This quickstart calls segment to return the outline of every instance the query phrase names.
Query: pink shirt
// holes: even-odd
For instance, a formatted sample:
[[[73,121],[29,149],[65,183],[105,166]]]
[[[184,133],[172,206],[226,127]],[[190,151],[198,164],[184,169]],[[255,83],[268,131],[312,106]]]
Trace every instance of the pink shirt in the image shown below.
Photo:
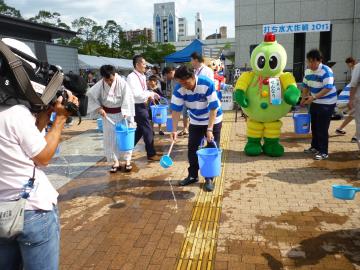
[[[16,105],[11,107],[5,106],[0,106],[0,201],[6,201],[18,198],[19,194],[33,173],[34,163],[31,158],[39,154],[45,147],[47,143],[43,135],[40,133],[35,124],[35,118],[25,106],[21,105]],[[58,193],[49,181],[44,172],[40,169],[36,167],[34,187],[31,192],[26,204],[26,210],[35,210],[39,209],[46,210],[53,210],[53,205],[57,205],[57,199]]]

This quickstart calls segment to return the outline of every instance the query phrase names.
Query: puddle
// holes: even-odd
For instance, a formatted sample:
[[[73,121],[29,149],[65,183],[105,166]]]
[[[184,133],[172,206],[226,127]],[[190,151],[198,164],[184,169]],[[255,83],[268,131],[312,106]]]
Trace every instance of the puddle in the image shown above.
[[[325,212],[315,207],[308,211],[294,212],[290,211],[275,217],[256,216],[260,220],[256,227],[256,232],[267,240],[265,241],[275,247],[277,246],[281,252],[282,256],[276,256],[262,255],[266,258],[271,269],[282,269],[282,264],[291,260],[294,266],[315,265],[321,263],[322,267],[325,265],[332,265],[335,254],[337,262],[342,265],[341,269],[354,269],[354,265],[360,266],[360,229],[344,230],[340,230],[329,232],[322,231],[330,226],[337,225],[341,228],[349,218],[346,216]]]
[[[164,190],[161,190],[157,191],[153,191],[149,193],[147,195],[150,200],[174,200],[174,198],[175,196],[177,200],[189,200],[189,198],[191,198],[195,196],[196,195],[192,192],[188,191],[174,191],[168,190],[170,191]]]
[[[256,178],[262,175],[259,173],[253,172],[249,172],[248,171],[247,176],[249,176],[241,180],[238,180],[232,181],[232,183],[229,189],[230,191],[235,190],[240,190],[241,188],[241,186],[246,185],[246,187],[250,187],[252,188],[256,186],[257,185],[253,183],[249,184],[250,181],[258,179]],[[230,192],[226,191],[225,190],[224,195],[226,194],[228,197],[229,193]]]

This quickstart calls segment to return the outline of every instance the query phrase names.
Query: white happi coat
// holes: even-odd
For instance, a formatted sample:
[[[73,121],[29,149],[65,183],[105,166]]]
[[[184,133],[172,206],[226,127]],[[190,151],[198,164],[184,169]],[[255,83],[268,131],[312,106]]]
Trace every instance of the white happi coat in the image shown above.
[[[121,122],[125,115],[131,127],[135,125],[134,120],[135,113],[134,100],[132,92],[127,83],[128,82],[115,72],[115,78],[111,86],[111,87],[102,79],[88,90],[87,94],[89,98],[88,105],[88,113],[96,112],[100,107],[115,108],[121,107],[121,113],[110,114],[106,114],[115,124]],[[120,156],[116,143],[115,127],[105,118],[103,118],[103,123],[104,151],[108,162],[117,160]],[[132,151],[125,151],[123,159],[127,161],[131,160]]]

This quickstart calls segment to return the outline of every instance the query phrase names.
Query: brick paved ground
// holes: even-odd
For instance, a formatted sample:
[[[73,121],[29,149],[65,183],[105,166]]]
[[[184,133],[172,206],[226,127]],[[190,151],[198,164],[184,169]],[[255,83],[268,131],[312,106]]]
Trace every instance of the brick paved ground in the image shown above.
[[[355,155],[356,145],[349,142],[352,134],[344,137],[331,136],[330,160],[316,162],[301,152],[309,141],[309,136],[295,136],[292,132],[291,117],[285,118],[283,141],[287,152],[283,158],[274,159],[263,156],[254,158],[246,157],[242,151],[245,141],[245,126],[242,120],[233,126],[227,155],[224,192],[214,269],[360,269],[360,196],[353,201],[340,201],[332,198],[330,186],[334,183],[350,183],[360,186],[360,181],[356,179],[360,164]],[[61,251],[61,269],[175,269],[190,219],[195,199],[200,189],[200,184],[183,188],[176,186],[176,180],[186,177],[186,140],[182,140],[175,148],[174,157],[175,164],[172,169],[164,170],[156,163],[147,163],[143,153],[135,153],[135,170],[130,174],[121,173],[110,175],[105,164],[100,162],[60,189],[60,203],[62,234]],[[169,140],[156,138],[160,150],[166,151]],[[332,123],[331,133],[340,122]],[[355,131],[353,123],[347,131]]]
[[[110,168],[102,161],[60,189],[60,201],[62,234],[61,251],[61,269],[173,269],[176,263],[176,259],[183,241],[196,193],[199,189],[199,185],[183,188],[178,187],[176,182],[186,176],[186,152],[183,151],[185,147],[186,139],[184,139],[173,149],[173,157],[175,164],[171,170],[163,170],[158,163],[147,163],[143,153],[134,153],[135,167],[133,172],[129,174],[122,173],[110,174],[106,171]],[[156,143],[158,150],[166,151],[170,141],[166,138],[157,138]]]
[[[360,187],[360,172],[360,160],[356,158],[357,145],[349,142],[354,131],[354,125],[349,126],[347,136],[330,136],[330,158],[326,161],[314,161],[301,151],[311,142],[308,135],[296,136],[292,131],[293,127],[291,118],[287,116],[284,120],[283,136],[282,140],[287,152],[282,158],[255,157],[246,157],[242,151],[245,141],[245,125],[243,121],[237,123],[231,138],[233,143],[228,157],[224,191],[223,208],[219,233],[215,269],[336,269],[340,270],[351,269],[360,269],[360,196],[353,201],[343,201],[332,198],[331,185],[335,183],[349,183]],[[333,121],[330,131],[332,135],[341,121]]]

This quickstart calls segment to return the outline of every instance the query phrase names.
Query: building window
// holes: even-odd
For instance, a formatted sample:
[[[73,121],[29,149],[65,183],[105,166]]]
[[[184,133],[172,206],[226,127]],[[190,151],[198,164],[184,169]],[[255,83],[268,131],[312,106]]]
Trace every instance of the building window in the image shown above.
[[[323,55],[323,59],[324,63],[327,63],[331,58],[331,54],[332,36],[332,26],[331,24],[330,31],[322,32],[320,32],[320,41],[319,48]]]
[[[157,42],[161,42],[161,28],[160,21],[160,17],[158,14],[156,17],[156,40]]]
[[[174,28],[173,30],[174,20],[172,14],[169,14],[168,20],[169,22],[169,41],[175,41]]]
[[[295,33],[294,36],[294,44],[293,65],[293,72],[295,79],[297,82],[301,82],[303,79],[305,67],[305,49],[306,37],[306,33]]]

